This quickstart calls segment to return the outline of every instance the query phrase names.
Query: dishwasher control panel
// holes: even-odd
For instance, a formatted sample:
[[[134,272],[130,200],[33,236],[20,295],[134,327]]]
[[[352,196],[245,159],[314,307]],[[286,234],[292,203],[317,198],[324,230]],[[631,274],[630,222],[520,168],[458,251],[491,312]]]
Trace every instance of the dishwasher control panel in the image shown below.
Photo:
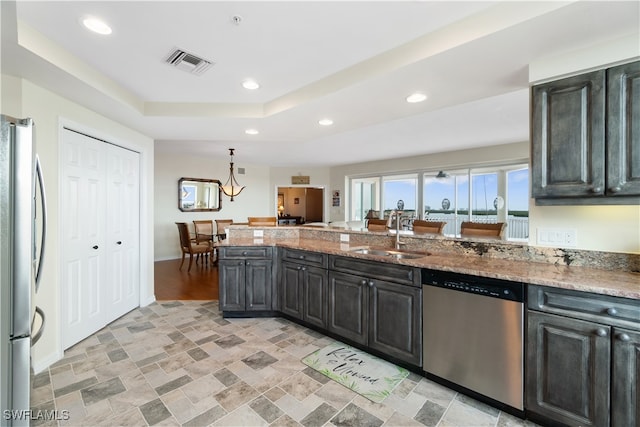
[[[516,282],[469,275],[438,271],[427,269],[422,269],[422,284],[428,286],[433,286],[490,297],[520,302],[524,302],[524,284],[520,282]]]

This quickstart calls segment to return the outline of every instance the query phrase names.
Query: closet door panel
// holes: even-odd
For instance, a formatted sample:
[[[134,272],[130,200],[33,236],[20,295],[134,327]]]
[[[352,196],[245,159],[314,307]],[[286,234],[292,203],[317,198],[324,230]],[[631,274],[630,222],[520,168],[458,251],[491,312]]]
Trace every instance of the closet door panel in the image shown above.
[[[63,133],[62,162],[62,242],[63,246],[62,263],[62,317],[63,347],[67,348],[85,338],[105,325],[106,320],[104,308],[105,280],[104,273],[106,265],[105,248],[105,227],[104,223],[105,213],[104,187],[105,157],[103,144],[96,140],[65,129]]]

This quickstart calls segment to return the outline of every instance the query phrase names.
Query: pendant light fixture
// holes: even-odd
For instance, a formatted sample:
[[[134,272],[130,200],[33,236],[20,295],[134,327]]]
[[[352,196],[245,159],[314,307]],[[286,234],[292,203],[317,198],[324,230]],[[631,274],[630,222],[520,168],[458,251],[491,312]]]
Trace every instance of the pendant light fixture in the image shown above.
[[[229,149],[231,159],[230,162],[230,174],[225,184],[221,187],[224,194],[230,197],[230,201],[234,201],[234,197],[238,196],[245,187],[239,185],[234,175],[234,162],[233,164],[234,148]]]

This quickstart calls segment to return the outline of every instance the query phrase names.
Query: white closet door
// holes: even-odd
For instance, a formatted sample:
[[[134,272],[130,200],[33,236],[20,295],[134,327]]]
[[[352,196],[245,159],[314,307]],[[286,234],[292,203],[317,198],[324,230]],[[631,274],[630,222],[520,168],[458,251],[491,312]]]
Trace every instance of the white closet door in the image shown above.
[[[62,229],[63,251],[61,316],[63,336],[63,347],[67,348],[80,341],[105,325],[105,269],[106,265],[105,236],[105,189],[104,178],[106,165],[105,144],[99,141],[65,129],[63,134],[62,173]]]
[[[117,318],[137,307],[139,303],[139,153],[111,145],[107,147],[107,209],[109,213],[107,217],[106,244],[108,265],[107,272],[107,306],[108,318],[112,320]]]
[[[117,146],[65,129],[63,133],[62,184],[62,283],[61,302],[62,341],[65,349],[75,344],[139,305],[140,274],[139,253],[140,210],[139,193],[139,154]]]

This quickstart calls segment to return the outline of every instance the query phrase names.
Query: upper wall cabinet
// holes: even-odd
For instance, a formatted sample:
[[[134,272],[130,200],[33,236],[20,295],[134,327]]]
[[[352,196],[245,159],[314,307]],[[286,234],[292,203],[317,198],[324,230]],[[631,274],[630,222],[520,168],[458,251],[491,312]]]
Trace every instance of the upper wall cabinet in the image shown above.
[[[538,205],[553,204],[640,204],[640,125],[640,61],[538,85],[532,87],[532,117],[531,121],[532,145],[532,194]]]

